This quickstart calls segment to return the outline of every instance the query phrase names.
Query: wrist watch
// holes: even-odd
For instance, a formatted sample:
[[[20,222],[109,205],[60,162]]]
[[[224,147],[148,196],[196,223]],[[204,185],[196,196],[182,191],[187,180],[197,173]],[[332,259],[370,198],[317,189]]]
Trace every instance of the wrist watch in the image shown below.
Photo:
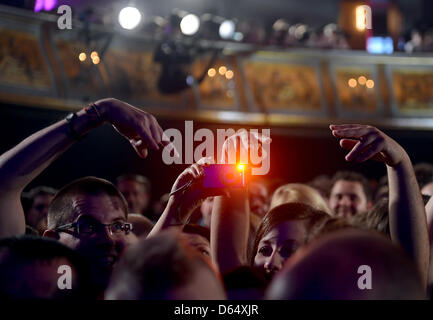
[[[68,124],[69,132],[71,136],[73,139],[78,141],[82,139],[84,137],[80,137],[80,136],[75,130],[73,126],[74,123],[77,116],[76,112],[72,112],[68,114],[65,119]]]

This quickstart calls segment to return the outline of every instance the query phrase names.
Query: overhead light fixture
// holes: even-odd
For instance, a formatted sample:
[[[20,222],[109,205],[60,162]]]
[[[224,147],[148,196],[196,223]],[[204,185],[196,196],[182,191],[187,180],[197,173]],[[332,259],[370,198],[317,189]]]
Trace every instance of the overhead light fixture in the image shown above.
[[[86,60],[86,54],[83,52],[81,52],[78,57],[80,58],[78,59],[82,62]]]
[[[208,71],[208,76],[210,77],[214,77],[216,74],[216,70],[214,68],[210,68]]]
[[[219,34],[222,39],[232,39],[235,32],[235,25],[234,21],[230,20],[226,20],[222,22],[219,28]]]
[[[225,74],[227,70],[228,69],[224,66],[220,66],[222,67],[219,67],[218,71],[220,75],[225,75]]]
[[[200,21],[199,19],[196,15],[192,14],[187,14],[187,15],[183,17],[180,23],[180,27],[181,31],[184,35],[188,35],[190,36],[196,34],[199,29],[200,25]]]
[[[234,72],[231,70],[227,70],[225,74],[226,79],[229,80],[233,78],[234,76]]]
[[[356,14],[355,12],[356,20],[356,29],[360,31],[364,31],[366,29],[372,29],[372,14],[371,7],[367,5],[361,5],[356,7]]]
[[[132,30],[138,26],[140,22],[142,17],[140,12],[137,8],[133,7],[124,7],[119,13],[118,20],[121,27],[128,30]]]
[[[233,38],[234,40],[239,42],[243,40],[244,36],[241,32],[235,32]]]
[[[101,59],[97,56],[96,56],[93,58],[92,59],[93,64],[99,64],[100,60]]]
[[[49,11],[53,10],[56,6],[57,4],[57,0],[38,0],[34,1],[35,5],[34,6],[34,11],[37,12],[44,10],[45,11]]]

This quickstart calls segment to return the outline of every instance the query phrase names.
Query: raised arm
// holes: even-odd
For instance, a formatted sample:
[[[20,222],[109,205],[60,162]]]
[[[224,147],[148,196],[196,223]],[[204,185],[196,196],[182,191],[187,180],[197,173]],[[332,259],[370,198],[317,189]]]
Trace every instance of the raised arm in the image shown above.
[[[427,223],[429,235],[430,245],[430,258],[429,271],[428,282],[430,286],[433,285],[433,254],[432,249],[433,251],[433,246],[431,245],[433,241],[433,196],[431,196],[425,207],[426,211]]]
[[[0,238],[18,234],[23,234],[25,230],[25,223],[24,214],[20,199],[23,189],[61,154],[69,148],[77,139],[91,130],[101,125],[105,122],[111,123],[118,132],[128,139],[138,154],[143,158],[147,156],[147,147],[158,149],[162,139],[162,130],[153,116],[124,102],[114,99],[103,99],[94,103],[93,107],[78,111],[71,123],[72,131],[66,120],[62,120],[31,135],[9,151],[0,156]]]
[[[236,267],[248,264],[247,257],[248,236],[250,231],[250,218],[248,198],[248,193],[245,187],[243,190],[231,190],[229,196],[223,196],[215,197],[213,204],[213,208],[211,218],[211,254],[221,273],[226,272]]]
[[[213,159],[209,158],[202,158],[196,163],[184,170],[178,177],[173,185],[167,206],[148,236],[151,237],[170,227],[182,228],[188,221],[194,210],[208,197],[217,195],[222,193],[215,191],[210,191],[203,188],[203,184],[204,172],[203,167],[213,163]]]
[[[428,229],[429,235],[430,243],[433,242],[433,196],[431,196],[425,207],[427,220]]]
[[[221,273],[226,272],[236,267],[248,264],[247,254],[248,240],[250,229],[250,213],[248,197],[248,189],[247,188],[229,190],[228,195],[216,197],[213,203],[213,208],[211,218],[211,250],[214,261],[219,267]],[[225,142],[221,153],[223,157],[222,162],[226,162],[230,158],[235,159],[239,158],[242,159],[242,154],[247,155],[251,149],[259,149],[264,144],[269,144],[272,140],[268,137],[250,133],[244,130],[230,137]],[[236,157],[228,153],[237,152]],[[248,185],[248,177],[246,181]]]
[[[399,144],[381,131],[374,127],[363,125],[331,125],[332,134],[337,138],[341,139],[340,144],[343,148],[350,151],[346,156],[346,161],[363,162],[372,159],[384,162],[387,168],[389,188],[389,218],[391,239],[402,246],[413,258],[420,270],[423,282],[426,286],[429,263],[429,251],[430,251],[427,227],[426,214],[421,194],[409,156]]]

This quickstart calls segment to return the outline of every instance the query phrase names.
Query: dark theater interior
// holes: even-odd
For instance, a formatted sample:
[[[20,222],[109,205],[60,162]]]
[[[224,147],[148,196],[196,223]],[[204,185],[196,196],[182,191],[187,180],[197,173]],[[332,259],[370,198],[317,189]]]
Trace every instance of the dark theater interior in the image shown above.
[[[246,316],[258,319],[277,311],[267,300],[430,300],[433,296],[433,263],[431,245],[433,234],[433,1],[423,0],[158,0],[1,0],[0,7],[0,289],[0,300],[199,300],[220,300],[220,305],[169,304],[159,318]],[[247,302],[245,309],[236,300]]]

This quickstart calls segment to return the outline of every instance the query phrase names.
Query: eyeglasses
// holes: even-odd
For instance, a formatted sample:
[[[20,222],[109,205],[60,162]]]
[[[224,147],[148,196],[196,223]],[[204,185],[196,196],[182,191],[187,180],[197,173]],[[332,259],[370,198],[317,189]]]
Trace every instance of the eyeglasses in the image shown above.
[[[81,215],[75,222],[56,227],[54,230],[59,231],[66,231],[72,229],[76,235],[91,235],[100,232],[107,226],[111,236],[117,236],[123,233],[127,236],[133,228],[133,224],[131,223],[120,221],[116,221],[110,224],[104,224],[89,216],[85,215]]]

